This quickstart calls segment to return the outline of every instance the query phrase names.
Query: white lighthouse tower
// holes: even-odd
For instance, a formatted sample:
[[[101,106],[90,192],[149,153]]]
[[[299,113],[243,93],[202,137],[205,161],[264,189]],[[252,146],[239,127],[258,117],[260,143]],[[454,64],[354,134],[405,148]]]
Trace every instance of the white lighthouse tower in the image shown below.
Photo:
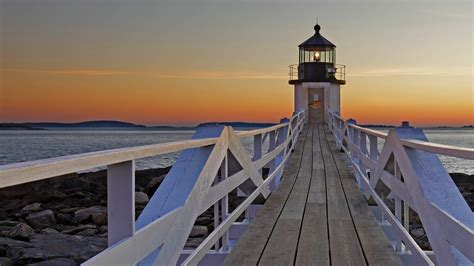
[[[299,111],[307,109],[310,123],[320,123],[324,122],[327,116],[327,111],[330,110],[334,112],[340,113],[340,86],[345,84],[345,65],[336,65],[336,46],[325,38],[320,33],[321,28],[318,24],[314,26],[315,34],[311,37],[299,45],[299,65],[290,65],[290,77],[289,84],[294,85],[294,110]]]

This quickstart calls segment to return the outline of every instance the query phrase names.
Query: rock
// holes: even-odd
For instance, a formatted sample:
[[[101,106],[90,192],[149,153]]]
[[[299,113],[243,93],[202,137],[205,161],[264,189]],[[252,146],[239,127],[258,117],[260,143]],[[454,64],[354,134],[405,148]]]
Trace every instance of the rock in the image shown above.
[[[143,191],[149,195],[150,197],[153,196],[154,193],[163,180],[165,176],[166,175],[162,175],[160,176],[159,176],[152,178],[150,182],[144,187]]]
[[[81,231],[75,235],[90,236],[94,236],[98,231],[95,229],[86,229],[82,231]]]
[[[0,266],[13,266],[14,264],[13,260],[9,258],[5,257],[0,257]]]
[[[61,224],[70,224],[73,220],[73,215],[68,213],[61,213],[61,212],[56,214],[57,222]]]
[[[16,240],[6,237],[0,237],[0,247],[4,246],[5,247],[10,247],[29,248],[34,246],[31,243],[23,241]]]
[[[137,204],[144,205],[148,203],[149,202],[149,198],[147,194],[143,192],[135,192],[135,203]]]
[[[23,212],[37,212],[41,210],[42,203],[41,205],[41,203],[35,203],[28,205],[23,208],[22,209]]]
[[[41,262],[30,264],[27,265],[29,266],[74,266],[78,265],[78,263],[71,259],[65,258],[55,258],[57,259],[46,260]]]
[[[195,225],[192,229],[191,234],[190,232],[190,236],[191,238],[202,237],[206,237],[208,234],[208,230],[207,226],[197,225]]]
[[[90,229],[96,230],[96,226],[88,224],[86,225],[82,225],[75,227],[74,228],[61,231],[62,234],[71,234],[73,235],[85,230]]]
[[[15,221],[0,221],[0,227],[4,226],[7,227],[13,227],[20,223],[21,222]]]
[[[206,226],[213,223],[213,219],[210,217],[199,217],[196,219],[196,223],[199,225],[204,225]]]
[[[107,213],[107,211],[105,207],[99,206],[95,206],[87,208],[78,210],[74,213],[74,215],[73,222],[80,223],[86,223],[90,221],[91,221],[92,215],[95,213]]]
[[[101,234],[106,233],[108,232],[108,226],[106,225],[102,225],[104,226],[100,226],[99,229],[99,233],[103,233]]]
[[[98,212],[100,213],[96,213],[92,214],[92,220],[94,223],[95,224],[100,226],[101,225],[107,225],[107,212]]]
[[[17,210],[21,208],[26,205],[27,205],[27,202],[23,200],[17,199],[11,199],[13,200],[9,200],[2,202],[2,209],[6,211],[10,211]]]
[[[1,209],[0,210],[0,220],[4,220],[7,219],[8,215],[8,214],[5,210]]]
[[[71,207],[73,208],[68,208],[62,209],[58,212],[63,213],[72,214],[76,212],[76,211],[82,209],[79,207]]]
[[[187,248],[196,248],[202,243],[204,239],[202,238],[189,238],[186,243],[185,246]]]
[[[425,235],[424,229],[422,228],[416,228],[418,229],[414,229],[409,232],[411,233],[413,237],[418,238],[419,238]]]
[[[29,242],[24,242],[28,246],[22,246],[8,245],[7,256],[11,258],[18,264],[24,264],[44,260],[48,260],[65,257],[81,262],[85,261],[103,250],[107,247],[107,239],[95,237],[63,234],[59,233],[60,234],[37,234],[32,237]],[[0,238],[0,247],[2,244],[2,238]]]
[[[57,234],[59,233],[56,229],[48,228],[44,228],[46,229],[42,229],[41,232],[43,234]]]
[[[26,217],[26,221],[27,221],[29,225],[36,229],[41,229],[49,227],[54,227],[56,224],[56,220],[53,211],[49,210],[45,210],[40,212],[31,214]]]
[[[27,225],[28,224],[21,223],[19,224],[18,224],[10,230],[9,235],[8,233],[9,237],[10,237],[14,239],[21,240],[29,241],[30,237],[34,235],[35,233],[34,229]]]

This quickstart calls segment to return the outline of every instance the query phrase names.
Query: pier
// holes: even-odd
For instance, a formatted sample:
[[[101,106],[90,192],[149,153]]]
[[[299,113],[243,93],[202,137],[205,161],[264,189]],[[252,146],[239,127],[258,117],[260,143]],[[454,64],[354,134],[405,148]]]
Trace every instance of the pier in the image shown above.
[[[386,133],[357,126],[353,120],[345,121],[333,112],[325,124],[308,120],[308,112],[302,111],[276,126],[248,131],[236,132],[230,127],[216,126],[199,128],[192,140],[104,151],[0,166],[0,187],[12,186],[103,166],[108,168],[108,248],[83,264],[86,265],[197,265],[275,265],[343,265],[351,263],[355,265],[375,264],[394,265],[442,265],[471,264],[474,260],[473,214],[438,158],[438,154],[474,160],[474,149],[435,144],[427,141],[421,130],[405,125]],[[183,151],[175,164],[138,219],[135,221],[134,198],[134,160],[177,151]],[[196,219],[208,208],[214,208],[215,230],[195,249],[183,249]],[[416,211],[420,217],[433,250],[429,251],[421,250],[409,232],[409,221],[407,216],[409,209]],[[236,190],[243,201],[233,210],[229,210],[228,195]],[[243,138],[253,138],[253,156],[246,151],[241,142]],[[384,195],[376,191],[376,185],[382,183],[392,191]],[[384,141],[382,149],[377,148],[377,139]],[[269,168],[268,175],[262,175],[262,168]],[[269,144],[267,150],[262,148],[265,141]],[[367,199],[372,199],[376,204],[369,205]]]

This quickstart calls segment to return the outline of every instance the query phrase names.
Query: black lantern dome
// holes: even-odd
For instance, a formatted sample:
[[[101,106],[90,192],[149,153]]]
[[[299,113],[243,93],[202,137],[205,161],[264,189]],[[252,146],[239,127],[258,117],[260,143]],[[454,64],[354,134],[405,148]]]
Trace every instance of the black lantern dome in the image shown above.
[[[344,71],[343,66],[336,67],[336,46],[320,34],[321,27],[318,23],[314,26],[315,34],[299,45],[299,63],[297,69],[297,80],[295,79],[296,75],[290,80],[290,84],[305,82],[328,82],[341,84],[345,84],[344,76],[340,75],[336,78],[337,71]]]
[[[315,34],[314,35],[299,45],[300,49],[303,48],[324,47],[331,48],[335,48],[336,46],[328,40],[321,35],[320,32],[321,28],[319,24],[314,25]]]

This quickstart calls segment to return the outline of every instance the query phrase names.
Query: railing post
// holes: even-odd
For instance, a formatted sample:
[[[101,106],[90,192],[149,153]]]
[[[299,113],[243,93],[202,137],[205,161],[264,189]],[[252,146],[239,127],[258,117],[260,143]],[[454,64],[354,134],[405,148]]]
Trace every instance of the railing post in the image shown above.
[[[262,135],[260,134],[254,136],[254,148],[253,161],[256,161],[262,157]]]
[[[110,246],[127,237],[133,236],[135,229],[135,169],[134,160],[115,164],[109,165],[107,169],[107,200],[108,222],[108,245]]]
[[[402,220],[401,200],[399,196],[398,195],[394,193],[395,195],[395,215],[397,219],[401,222]],[[394,175],[397,180],[401,180],[401,175],[399,167],[397,162],[395,160],[394,165]],[[396,251],[401,252],[402,250],[402,241],[401,239],[397,234],[396,239],[396,247],[395,245]]]
[[[354,128],[353,128],[349,125],[354,124],[354,125],[357,123],[356,120],[352,119],[348,119],[350,120],[346,120],[346,122],[348,125],[348,144],[347,142],[349,152],[351,157],[354,158],[354,153],[353,149],[354,149],[353,145],[355,145],[355,133],[356,135]]]
[[[366,133],[361,131],[359,137],[359,145],[362,156],[366,156],[368,155],[367,146],[367,135]],[[367,176],[367,166],[366,166],[361,158],[359,158],[359,167],[364,176]],[[359,185],[361,190],[364,191],[365,189],[364,183],[360,181]]]
[[[214,228],[216,228],[226,219],[229,214],[228,203],[228,195],[225,195],[221,200],[214,204]],[[221,247],[218,240],[215,245],[215,249],[217,252],[220,248],[222,251],[226,251],[228,249],[229,237],[228,231],[223,234],[221,238]],[[228,156],[226,155],[220,169],[220,177],[218,181],[221,182],[228,178]],[[220,211],[220,216],[219,214]]]
[[[269,135],[269,147],[268,152],[269,152],[273,151],[276,147],[276,133],[275,131],[271,131]],[[269,172],[270,173],[271,173],[275,170],[276,166],[276,161],[274,157],[268,164]],[[271,183],[270,181],[269,187],[272,192],[275,187],[275,179],[273,179]]]
[[[282,127],[278,129],[278,135],[276,141],[276,145],[274,146],[279,146],[283,144],[286,140],[288,136],[288,128],[286,127]],[[275,161],[275,169],[276,167],[285,162],[283,162],[287,152],[288,152],[285,147],[281,153],[276,156]],[[274,179],[274,184],[276,188],[279,185],[283,171],[283,167],[276,175]],[[289,119],[285,118],[280,119],[280,124],[289,122]]]

